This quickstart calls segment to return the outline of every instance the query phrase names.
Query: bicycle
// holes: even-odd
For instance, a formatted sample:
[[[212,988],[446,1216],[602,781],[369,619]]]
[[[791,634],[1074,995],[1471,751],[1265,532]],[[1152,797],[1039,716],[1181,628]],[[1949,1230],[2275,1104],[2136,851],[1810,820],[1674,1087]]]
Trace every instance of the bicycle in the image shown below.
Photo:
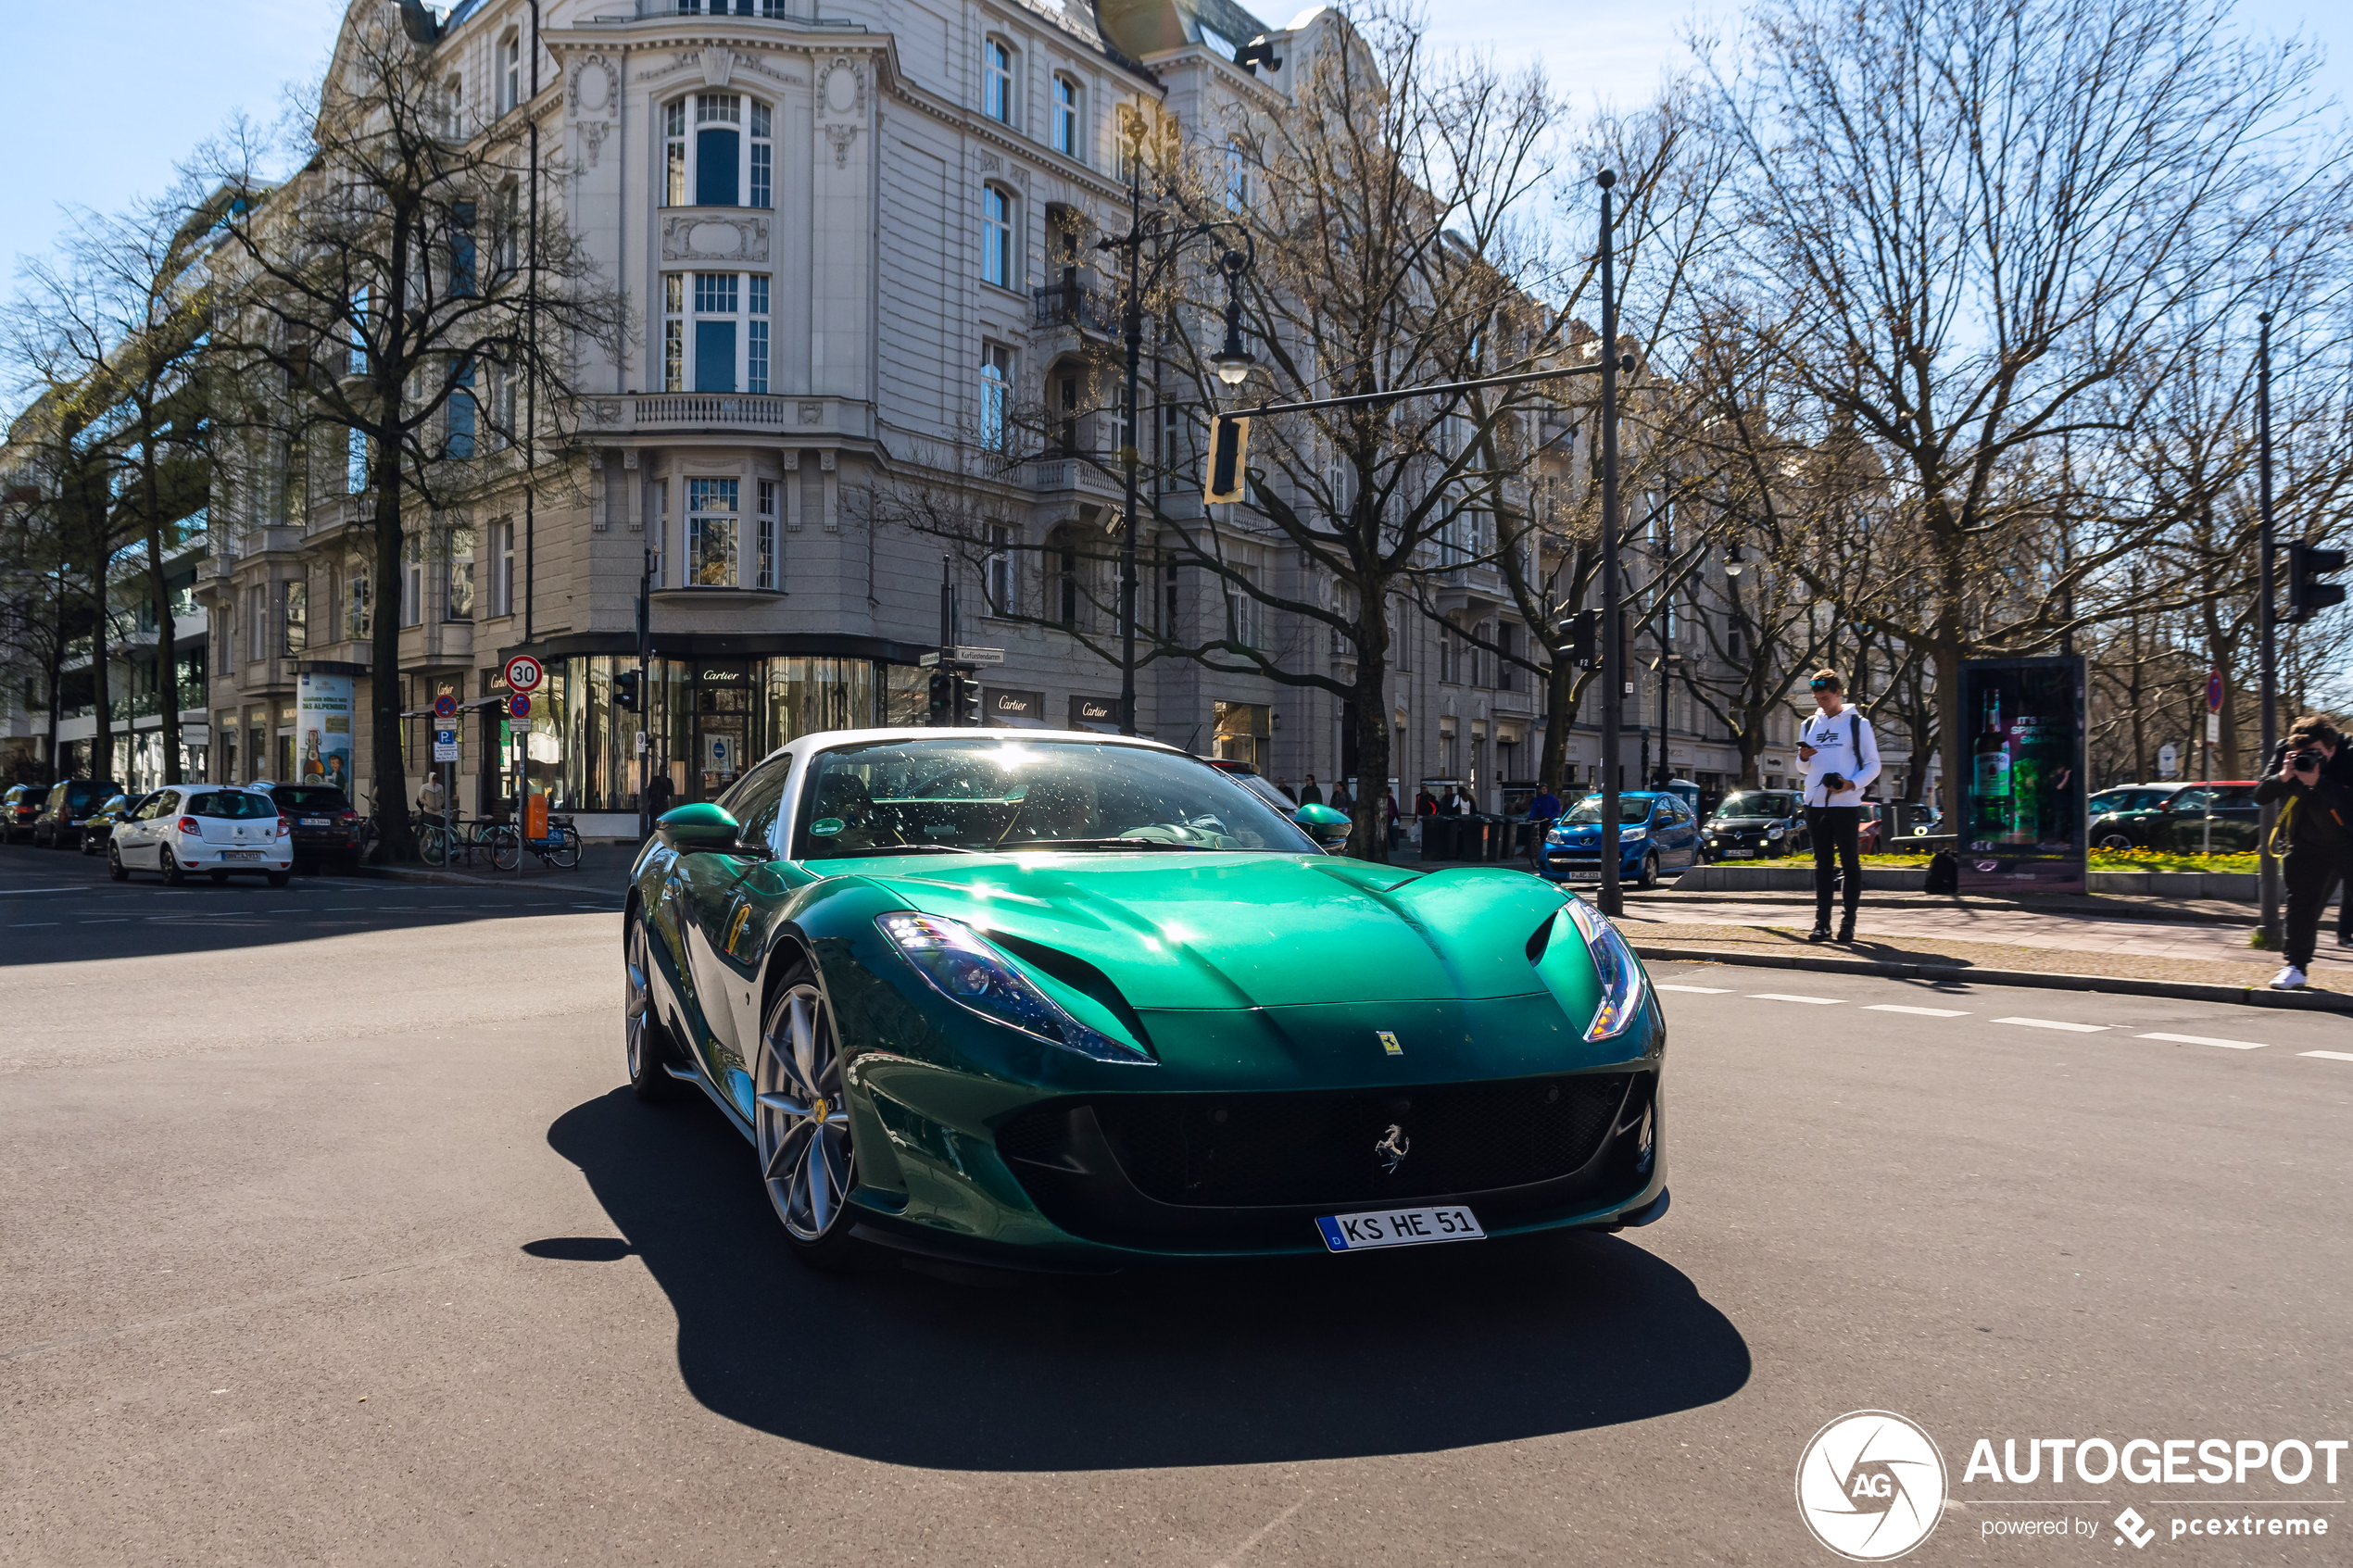
[[[547,835],[545,839],[526,839],[512,826],[497,828],[491,836],[492,865],[500,872],[517,869],[522,852],[526,849],[538,856],[544,864],[561,869],[576,868],[581,855],[581,841],[570,816],[550,816]]]
[[[464,818],[461,813],[453,811],[445,817],[438,813],[420,813],[420,854],[427,865],[440,866],[459,861],[471,867],[476,849],[490,852],[494,865],[497,864],[497,846],[506,828],[487,821]]]

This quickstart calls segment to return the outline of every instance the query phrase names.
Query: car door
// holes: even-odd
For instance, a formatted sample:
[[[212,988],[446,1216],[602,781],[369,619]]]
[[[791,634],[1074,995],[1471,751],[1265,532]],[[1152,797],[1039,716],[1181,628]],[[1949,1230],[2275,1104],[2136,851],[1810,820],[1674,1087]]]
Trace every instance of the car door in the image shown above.
[[[1679,867],[1692,865],[1695,836],[1693,819],[1686,804],[1678,797],[1668,797],[1663,803],[1667,818],[1663,832],[1666,852],[1662,859],[1665,864]]]
[[[688,982],[703,1035],[698,1048],[712,1082],[725,1090],[746,1115],[750,1115],[750,1053],[758,1030],[757,998],[749,994],[746,976],[756,955],[738,957],[750,910],[740,887],[748,875],[776,854],[770,843],[791,759],[777,757],[751,770],[719,802],[737,819],[743,855],[706,851],[680,857],[672,870]]]
[[[142,857],[152,835],[151,819],[170,794],[167,790],[147,797],[117,826],[113,837],[115,855],[125,867],[144,866],[147,863]]]
[[[2194,854],[2199,851],[2206,811],[2211,792],[2201,786],[2179,790],[2167,802],[2151,836],[2152,847],[2169,853]]]
[[[2256,805],[2251,788],[2241,787],[2217,790],[2208,809],[2214,850],[2218,853],[2242,853],[2256,850],[2259,829],[2260,809]]]

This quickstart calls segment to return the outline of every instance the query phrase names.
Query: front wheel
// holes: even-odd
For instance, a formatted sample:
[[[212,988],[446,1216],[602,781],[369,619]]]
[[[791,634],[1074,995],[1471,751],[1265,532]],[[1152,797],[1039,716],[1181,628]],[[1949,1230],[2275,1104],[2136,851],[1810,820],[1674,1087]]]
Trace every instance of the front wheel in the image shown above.
[[[2133,841],[2124,834],[2111,832],[2101,836],[2096,842],[2096,847],[2111,850],[2129,850],[2135,847]]]
[[[116,882],[124,882],[128,880],[128,871],[121,859],[118,847],[110,843],[107,851],[109,879]]]
[[[445,829],[435,825],[426,825],[420,833],[420,854],[425,864],[436,866],[446,865],[448,856],[448,839]]]
[[[812,969],[804,958],[790,966],[765,1013],[755,1081],[755,1135],[764,1185],[797,1260],[825,1273],[846,1270],[857,1263],[867,1246],[850,1234],[853,1223],[846,1199],[856,1180],[844,1071],[835,1022]]]
[[[500,828],[492,831],[488,841],[491,861],[495,869],[501,871],[513,871],[518,865],[521,852],[519,836],[512,829]]]

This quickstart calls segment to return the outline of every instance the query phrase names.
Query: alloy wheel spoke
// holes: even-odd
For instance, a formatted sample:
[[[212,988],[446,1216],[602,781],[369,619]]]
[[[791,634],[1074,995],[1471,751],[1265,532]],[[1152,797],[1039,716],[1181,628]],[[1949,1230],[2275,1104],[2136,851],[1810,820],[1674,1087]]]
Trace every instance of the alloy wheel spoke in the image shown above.
[[[835,1170],[826,1151],[828,1140],[821,1130],[813,1129],[803,1164],[808,1185],[813,1231],[823,1232],[830,1223],[835,1209]]]
[[[797,1097],[780,1090],[761,1093],[756,1096],[756,1102],[760,1107],[795,1118],[806,1118],[809,1113],[809,1106]]]
[[[813,1092],[817,1089],[818,1069],[815,1009],[811,998],[796,992],[789,1006],[790,1041],[797,1077],[799,1083]]]
[[[794,1123],[778,1140],[766,1163],[764,1177],[772,1181],[785,1179],[789,1173],[795,1180],[805,1162],[802,1157],[814,1129],[809,1122],[802,1120]]]

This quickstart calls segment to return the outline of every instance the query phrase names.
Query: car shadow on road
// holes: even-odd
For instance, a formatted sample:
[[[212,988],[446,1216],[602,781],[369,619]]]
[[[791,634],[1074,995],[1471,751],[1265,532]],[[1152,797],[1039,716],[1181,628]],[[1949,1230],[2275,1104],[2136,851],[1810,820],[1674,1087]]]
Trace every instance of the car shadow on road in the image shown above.
[[[1679,1271],[1625,1238],[1583,1235],[1357,1258],[1310,1258],[1143,1270],[1102,1279],[1044,1278],[1013,1290],[983,1290],[896,1269],[843,1277],[815,1275],[789,1259],[747,1147],[707,1104],[643,1105],[620,1089],[571,1109],[549,1127],[549,1146],[580,1168],[613,1222],[673,1302],[681,1372],[691,1393],[718,1414],[797,1441],[886,1462],[944,1469],[1038,1471],[1259,1463],[1440,1450],[1622,1424],[1726,1399],[1746,1383],[1752,1362],[1743,1336]]]

